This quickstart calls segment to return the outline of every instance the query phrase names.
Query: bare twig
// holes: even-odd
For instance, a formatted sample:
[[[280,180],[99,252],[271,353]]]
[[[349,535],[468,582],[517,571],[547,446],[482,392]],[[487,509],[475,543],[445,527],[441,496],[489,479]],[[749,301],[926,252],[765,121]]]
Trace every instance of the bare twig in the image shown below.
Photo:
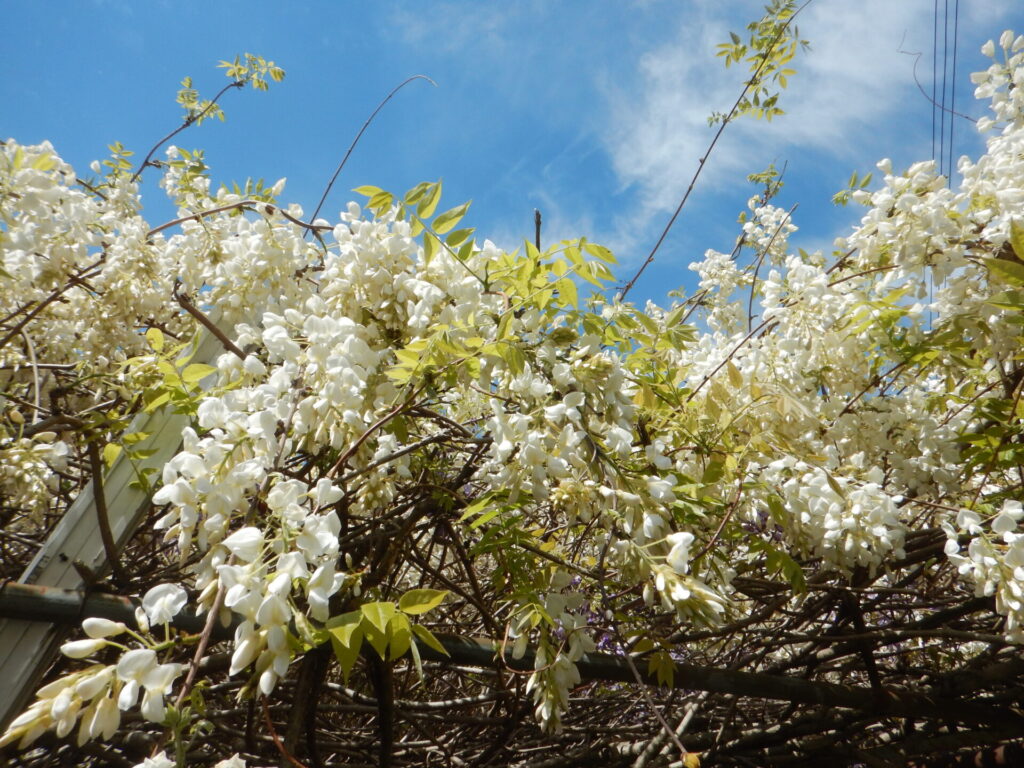
[[[769,61],[767,53],[763,60],[753,74],[747,81],[731,109],[722,120],[704,155],[698,161],[698,166],[678,206],[649,254],[641,266],[620,292],[617,297],[618,301],[623,301],[645,270],[653,261],[656,254],[688,200],[710,156],[727,126],[734,118],[747,93],[757,80]],[[770,54],[797,16],[812,0],[806,0],[779,29],[768,50]]]
[[[335,182],[364,133],[377,115],[398,91],[408,84],[418,79],[425,80],[436,87],[436,82],[426,75],[418,74],[408,78],[393,89],[378,105],[365,122],[353,140],[335,171],[330,181],[324,191],[318,204],[310,220],[315,221]]]
[[[205,314],[200,311],[186,295],[178,291],[179,285],[177,282],[174,287],[174,296],[180,306],[191,315],[216,338],[220,341],[223,347],[244,361],[246,357],[245,353],[220,330]]]
[[[94,500],[97,516],[97,523],[104,549],[114,581],[120,586],[126,586],[128,581],[120,563],[119,556],[110,525],[103,484],[103,468],[96,437],[98,436],[94,435],[85,442],[92,475]]]
[[[204,109],[196,115],[191,115],[186,118],[181,125],[158,141],[150,150],[130,180],[134,182],[138,180],[145,168],[150,165],[152,157],[160,147],[176,135],[202,119],[209,112],[218,106],[219,99],[231,88],[242,88],[245,84],[245,80],[234,81],[223,87]]]

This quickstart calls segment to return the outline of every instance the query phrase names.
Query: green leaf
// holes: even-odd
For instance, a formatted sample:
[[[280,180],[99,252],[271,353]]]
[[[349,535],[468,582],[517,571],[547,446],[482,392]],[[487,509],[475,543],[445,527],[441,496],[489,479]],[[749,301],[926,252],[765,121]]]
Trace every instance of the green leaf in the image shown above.
[[[302,650],[308,650],[319,645],[329,639],[329,634],[322,630],[316,629],[306,616],[300,612],[294,613],[294,620],[297,632],[303,646]]]
[[[373,602],[363,604],[359,609],[370,624],[382,633],[386,633],[388,625],[392,618],[396,613],[396,608],[394,604],[389,602]]]
[[[470,529],[475,530],[483,526],[501,513],[502,509],[503,508],[495,506],[482,514],[469,525]]]
[[[995,273],[1005,280],[1015,285],[1024,286],[1024,263],[1013,261],[1008,259],[996,258],[987,258],[983,261],[990,271]]]
[[[433,257],[441,248],[439,239],[431,232],[427,231],[423,235],[424,258],[425,263],[429,264]]]
[[[412,589],[403,594],[399,601],[398,608],[407,615],[420,615],[429,611],[441,604],[449,592],[445,590],[425,589]]]
[[[672,328],[679,324],[689,308],[686,304],[681,304],[671,311],[665,318],[665,328]]]
[[[377,195],[383,192],[382,188],[370,185],[365,185],[353,189],[352,191],[368,198],[372,198]]]
[[[437,216],[433,223],[433,231],[438,234],[443,234],[451,230],[463,217],[467,211],[471,203],[467,202],[447,211]]]
[[[1017,220],[1011,220],[1010,229],[1010,243],[1013,250],[1018,259],[1024,261],[1024,225],[1019,224]]]
[[[412,641],[411,625],[408,619],[405,615],[398,613],[391,620],[389,628],[390,630],[390,644],[389,659],[394,660],[399,658],[409,651]]]
[[[164,347],[164,337],[162,331],[158,328],[152,327],[145,332],[145,336],[151,348],[156,352],[161,352]]]
[[[474,232],[474,228],[464,228],[462,229],[454,230],[446,237],[445,241],[448,246],[452,248],[457,248],[465,242],[468,238],[472,236]]]
[[[329,620],[326,626],[335,655],[342,670],[346,685],[350,673],[360,652],[363,636],[361,623],[363,618],[360,611],[353,611]]]
[[[103,449],[102,454],[103,460],[108,469],[112,467],[114,463],[122,451],[122,447],[115,443],[108,443]]]
[[[717,483],[724,475],[725,471],[724,462],[717,460],[712,460],[706,465],[700,482],[705,485],[711,485]]]
[[[193,384],[197,383],[208,376],[217,371],[216,367],[205,364],[195,363],[189,365],[183,370],[181,375],[183,380],[189,384]]]
[[[416,637],[423,641],[426,645],[438,652],[446,656],[451,656],[448,652],[436,637],[425,627],[419,624],[411,626]]]
[[[144,409],[144,412],[151,413],[169,401],[170,397],[170,392],[165,391],[155,397],[147,403]]]
[[[524,353],[520,346],[514,343],[506,345],[502,357],[508,365],[510,370],[513,374],[518,375],[524,371],[526,363],[526,358]]]
[[[422,661],[417,644],[414,639],[410,638],[410,650],[411,654],[417,674],[421,682],[424,680],[424,675],[422,665]]]
[[[461,522],[484,511],[495,499],[495,493],[491,492],[483,494],[472,503],[466,507],[463,514],[460,519]]]
[[[422,218],[426,219],[432,216],[440,199],[442,188],[442,182],[440,179],[427,193],[417,205],[417,214]]]
[[[669,688],[673,687],[675,670],[675,664],[668,652],[663,649],[660,649],[649,656],[648,667],[648,674],[655,674],[658,684]]]
[[[991,297],[984,303],[1000,308],[1015,311],[1024,311],[1024,291],[1016,290],[999,292]]]
[[[563,278],[557,281],[556,286],[559,292],[561,298],[566,304],[570,305],[575,309],[579,309],[579,304],[577,287],[571,278]]]

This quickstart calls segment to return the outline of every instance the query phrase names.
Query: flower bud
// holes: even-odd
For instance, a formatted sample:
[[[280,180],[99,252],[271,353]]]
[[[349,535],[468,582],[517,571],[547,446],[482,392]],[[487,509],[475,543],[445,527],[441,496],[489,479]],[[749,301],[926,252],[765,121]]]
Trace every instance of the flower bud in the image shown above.
[[[64,655],[74,659],[83,659],[95,653],[99,650],[107,646],[108,642],[105,639],[99,638],[97,639],[86,639],[68,642],[63,644],[60,649]]]
[[[92,617],[85,619],[82,623],[83,629],[88,636],[95,639],[108,637],[120,634],[128,629],[124,623],[110,620],[105,618]]]

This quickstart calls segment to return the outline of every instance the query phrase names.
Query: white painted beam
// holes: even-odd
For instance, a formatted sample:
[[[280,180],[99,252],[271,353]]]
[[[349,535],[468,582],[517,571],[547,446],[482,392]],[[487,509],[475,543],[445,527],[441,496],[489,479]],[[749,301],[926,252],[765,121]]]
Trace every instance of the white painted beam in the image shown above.
[[[157,480],[164,465],[180,448],[182,431],[188,424],[188,418],[166,407],[153,413],[141,413],[133,420],[129,431],[150,433],[132,449],[153,449],[154,454],[134,463],[121,454],[106,475],[103,485],[111,532],[117,547],[121,548],[135,532],[149,503],[149,497],[139,486],[131,486],[141,468],[155,468]],[[73,503],[20,577],[19,583],[81,591],[86,586],[73,564],[77,560],[99,575],[105,575],[110,569],[98,527],[93,484],[91,480]],[[67,628],[44,621],[30,621],[0,618],[0,731],[26,707],[40,679],[53,661]],[[192,361],[212,363],[223,350],[214,336],[204,332]]]

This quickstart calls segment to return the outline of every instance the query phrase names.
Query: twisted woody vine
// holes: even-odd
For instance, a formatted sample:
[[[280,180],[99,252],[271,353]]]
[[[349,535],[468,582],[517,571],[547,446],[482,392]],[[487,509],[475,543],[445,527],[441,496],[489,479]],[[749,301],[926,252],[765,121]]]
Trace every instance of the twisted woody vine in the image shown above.
[[[709,251],[695,264],[697,292],[638,307],[617,286],[613,253],[584,239],[504,251],[466,225],[470,205],[442,206],[442,182],[421,184],[402,196],[365,186],[334,220],[307,220],[280,183],[213,188],[203,153],[168,144],[137,168],[123,146],[84,179],[49,145],[0,144],[0,393],[0,486],[6,577],[14,577],[91,477],[90,452],[101,457],[101,473],[117,462],[139,462],[135,414],[175,411],[189,417],[176,455],[158,471],[139,471],[135,483],[151,497],[146,520],[101,578],[109,591],[139,600],[133,617],[87,617],[70,633],[43,685],[0,739],[11,765],[239,766],[268,764],[637,765],[784,765],[788,756],[844,755],[864,761],[1011,744],[1021,731],[1019,662],[1024,620],[1024,402],[1024,38],[1007,33],[984,47],[993,64],[972,79],[992,111],[978,122],[986,152],[959,161],[960,186],[951,189],[930,160],[899,170],[883,159],[875,186],[855,182],[844,197],[863,209],[861,222],[826,253],[790,249],[797,218],[773,203],[778,184],[752,195],[733,254]],[[798,44],[789,3],[723,49],[729,62],[751,63],[753,87],[720,127],[744,112],[781,113],[771,93]],[[796,681],[756,698],[686,678],[687,665]],[[141,173],[156,174],[179,215],[158,227],[141,216]],[[265,88],[285,75],[274,63],[250,55],[226,64],[231,84]],[[202,101],[187,81],[180,96],[187,126],[218,115],[218,100]],[[802,700],[799,685],[865,693],[863,706]],[[473,663],[453,657],[451,637],[484,642],[488,658]],[[198,341],[216,331],[223,342],[213,360],[195,359]],[[615,681],[588,672],[601,658],[629,669]],[[183,615],[199,615],[199,631],[176,626]]]

